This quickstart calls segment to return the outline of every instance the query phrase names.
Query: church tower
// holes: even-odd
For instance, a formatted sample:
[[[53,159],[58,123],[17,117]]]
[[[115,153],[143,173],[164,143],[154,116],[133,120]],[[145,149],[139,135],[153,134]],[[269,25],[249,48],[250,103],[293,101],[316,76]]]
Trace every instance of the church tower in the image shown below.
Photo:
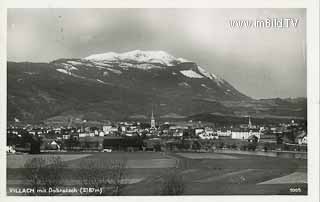
[[[156,127],[156,125],[153,112],[153,107],[152,109],[151,122],[151,129],[155,129]]]
[[[249,116],[248,128],[251,129],[252,128],[251,117]]]

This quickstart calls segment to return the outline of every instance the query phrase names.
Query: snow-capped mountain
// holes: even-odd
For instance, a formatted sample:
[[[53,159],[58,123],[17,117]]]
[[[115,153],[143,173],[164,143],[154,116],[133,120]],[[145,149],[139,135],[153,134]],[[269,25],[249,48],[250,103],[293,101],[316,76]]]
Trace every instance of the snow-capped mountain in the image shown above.
[[[110,52],[98,54],[91,55],[82,59],[78,61],[74,61],[70,60],[65,62],[61,64],[62,69],[58,69],[56,70],[67,74],[74,70],[78,70],[76,66],[82,65],[89,66],[93,66],[97,67],[101,69],[106,69],[114,73],[116,71],[118,74],[123,73],[119,69],[126,70],[130,68],[134,68],[143,70],[162,69],[166,69],[180,65],[184,63],[190,63],[197,64],[181,57],[177,58],[169,54],[164,51],[147,51],[135,50],[130,52],[120,53]],[[197,65],[193,69],[181,70],[178,72],[188,78],[207,78],[213,80],[219,84],[224,82],[224,80],[211,73],[207,71],[203,68]],[[118,70],[112,68],[112,67],[119,67]]]
[[[135,50],[130,52],[120,53],[110,52],[106,53],[90,55],[90,56],[83,58],[86,60],[100,62],[110,63],[127,61],[128,62],[134,62],[138,64],[141,63],[150,63],[159,64],[167,66],[173,66],[179,63],[184,62],[188,62],[188,61],[182,58],[176,58],[173,56],[163,51],[147,51]]]
[[[8,63],[8,103],[10,114],[22,120],[26,118],[40,119],[69,112],[97,114],[102,118],[115,119],[136,116],[148,116],[152,104],[158,107],[158,114],[165,116],[172,113],[179,117],[205,112],[234,113],[229,109],[221,104],[225,101],[238,101],[251,99],[237,90],[226,81],[193,62],[182,58],[173,56],[163,51],[141,51],[138,50],[124,53],[107,52],[107,53],[91,55],[87,57],[78,59],[60,59],[47,63]]]

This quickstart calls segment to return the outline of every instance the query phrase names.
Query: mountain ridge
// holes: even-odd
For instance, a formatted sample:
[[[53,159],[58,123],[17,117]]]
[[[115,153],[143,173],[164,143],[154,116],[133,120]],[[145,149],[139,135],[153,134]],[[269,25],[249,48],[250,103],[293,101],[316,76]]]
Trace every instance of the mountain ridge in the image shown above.
[[[155,57],[154,54],[159,52],[151,52],[156,59],[152,60],[148,52],[136,50],[126,53],[115,60],[106,59],[96,55],[88,58],[59,59],[48,63],[33,63],[25,62],[21,63],[7,62],[8,94],[8,120],[18,119],[39,121],[61,116],[67,116],[71,114],[76,114],[84,119],[102,119],[119,120],[144,115],[148,117],[152,105],[156,107],[159,116],[169,117],[173,114],[177,117],[187,117],[196,114],[216,112],[223,114],[252,113],[253,108],[264,111],[268,107],[273,106],[267,101],[258,102],[240,92],[226,81],[201,67],[194,62],[172,56],[164,52]],[[242,102],[251,103],[252,107],[243,106]],[[283,112],[286,116],[291,109],[284,109]],[[283,106],[283,103],[276,103],[277,106]],[[118,56],[118,53],[113,53],[112,56]],[[162,61],[162,56],[168,60]]]

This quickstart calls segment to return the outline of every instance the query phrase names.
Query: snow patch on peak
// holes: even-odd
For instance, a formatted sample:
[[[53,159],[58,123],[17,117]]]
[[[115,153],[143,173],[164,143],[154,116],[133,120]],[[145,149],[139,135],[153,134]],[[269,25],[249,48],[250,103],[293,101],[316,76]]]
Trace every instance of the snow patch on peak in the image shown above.
[[[156,69],[164,69],[164,67],[156,65],[150,64],[140,64],[135,66],[137,67],[137,68],[145,70]]]
[[[139,61],[142,62],[150,62],[159,63],[163,64],[170,65],[173,60],[176,60],[176,58],[169,54],[163,51],[147,51],[136,50],[128,52],[121,54],[120,53],[120,58],[126,59]]]
[[[191,78],[205,78],[203,76],[197,73],[192,70],[181,70],[180,72],[185,76]]]
[[[74,70],[78,70],[78,68],[77,68],[72,65],[66,63],[62,63],[61,66],[68,71]]]
[[[104,63],[97,62],[93,62],[93,64],[100,66],[103,66],[112,67],[112,65]]]
[[[204,84],[201,84],[202,87],[209,90],[210,89],[212,89],[208,87]]]
[[[180,58],[178,59],[164,51],[149,51],[133,50],[135,51],[131,51],[123,53],[119,53],[111,52],[99,54],[90,55],[90,56],[84,58],[85,60],[96,61],[109,61],[113,62],[128,61],[134,61],[140,63],[157,63],[168,66],[173,66],[175,61],[176,62],[180,62],[185,61],[187,60]]]
[[[56,69],[56,71],[66,74],[70,75],[69,74],[69,72],[64,69]]]
[[[200,73],[208,78],[213,79],[217,79],[217,76],[213,74],[206,71],[206,70],[199,66],[197,66]]]
[[[99,54],[95,54],[84,58],[84,59],[96,65],[109,67],[113,67],[118,66],[123,70],[127,70],[130,68],[135,68],[144,70],[159,69],[164,69],[168,67],[183,63],[192,62],[188,60],[183,58],[177,58],[164,51],[149,51],[136,50],[122,53],[110,52]],[[196,70],[187,70],[179,71],[185,76],[191,78],[207,78],[215,81],[219,85],[223,83],[223,80],[219,78],[215,75],[207,71],[198,65]]]
[[[177,62],[178,61],[182,63],[189,62],[192,62],[188,60],[183,58],[177,58]]]
[[[197,66],[200,73],[206,77],[210,79],[215,81],[219,87],[220,86],[224,83],[224,80],[220,78],[212,73],[207,72],[206,70],[199,66]]]
[[[121,74],[123,73],[119,70],[108,68],[107,67],[108,70],[116,74]]]
[[[82,62],[72,61],[67,61],[67,63],[74,65],[83,65],[83,63]]]

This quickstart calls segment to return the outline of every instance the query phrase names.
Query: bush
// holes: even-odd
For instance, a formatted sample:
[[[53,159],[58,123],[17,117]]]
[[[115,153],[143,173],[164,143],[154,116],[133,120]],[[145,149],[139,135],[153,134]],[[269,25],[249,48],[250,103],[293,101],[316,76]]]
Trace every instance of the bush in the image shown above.
[[[244,151],[248,150],[248,146],[246,145],[241,145],[240,148],[240,150]]]
[[[257,146],[258,145],[254,143],[250,143],[247,148],[248,148],[249,151],[255,151]]]
[[[88,161],[85,161],[81,162],[80,167],[80,183],[82,187],[99,189],[104,187],[108,185],[108,179],[104,173],[102,172],[104,168],[104,165],[102,161],[86,160]]]
[[[153,146],[154,150],[154,151],[159,152],[157,151],[161,151],[161,145],[160,144],[156,144]]]
[[[237,146],[234,142],[231,146],[232,149],[237,149]]]
[[[276,149],[276,145],[273,143],[269,143],[267,142],[263,144],[263,148],[265,152],[266,151],[275,150]]]
[[[224,148],[225,145],[224,142],[220,142],[217,147],[220,149]]]

